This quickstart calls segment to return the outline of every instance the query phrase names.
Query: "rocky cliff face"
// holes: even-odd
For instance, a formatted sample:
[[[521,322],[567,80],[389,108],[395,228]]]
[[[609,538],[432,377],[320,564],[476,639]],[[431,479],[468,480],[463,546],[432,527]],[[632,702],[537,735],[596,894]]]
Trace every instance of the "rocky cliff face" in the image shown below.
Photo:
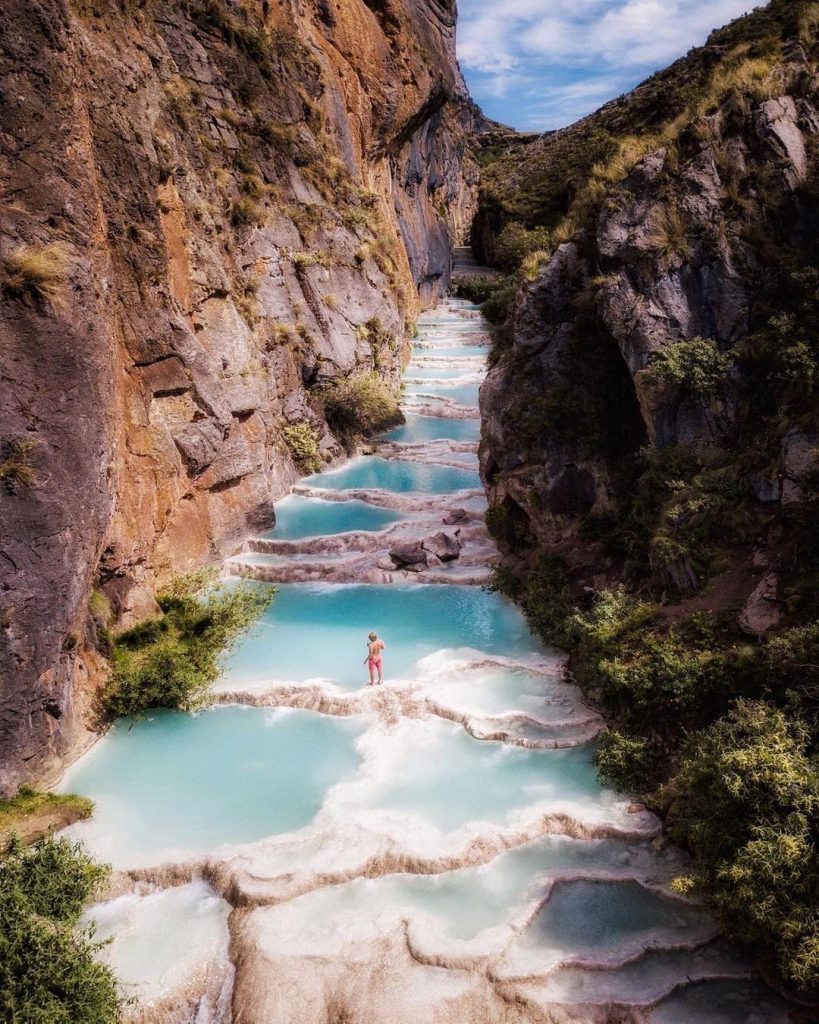
[[[307,424],[324,460],[338,453],[315,389],[349,373],[374,371],[396,386],[408,328],[420,306],[432,302],[448,285],[451,249],[471,219],[477,173],[463,139],[474,118],[454,57],[454,4],[449,0],[261,0],[239,5],[223,0],[96,2],[92,0],[10,0],[0,12],[0,179],[6,200],[0,215],[2,274],[0,515],[2,519],[2,697],[0,701],[0,793],[53,767],[82,741],[104,663],[95,647],[95,622],[129,623],[154,610],[153,589],[170,575],[228,552],[245,533],[271,521],[272,503],[299,474],[286,441],[288,426]]]
[[[497,532],[508,546],[528,553],[545,547],[566,557],[577,587],[601,587],[624,578],[685,599],[715,578],[731,581],[711,605],[750,601],[764,579],[777,578],[791,560],[816,494],[818,456],[815,317],[816,301],[815,246],[819,125],[815,31],[782,15],[786,5],[776,5],[714,36],[708,47],[582,124],[527,146],[492,169],[496,183],[515,173],[523,241],[542,223],[548,251],[530,259],[496,349],[494,366],[480,395],[485,422],[481,459]],[[478,223],[485,251],[505,224],[496,195],[486,197]],[[781,620],[787,595],[767,585],[767,625]],[[550,160],[565,160],[572,153],[574,180],[550,183]],[[530,207],[519,206],[525,189]]]

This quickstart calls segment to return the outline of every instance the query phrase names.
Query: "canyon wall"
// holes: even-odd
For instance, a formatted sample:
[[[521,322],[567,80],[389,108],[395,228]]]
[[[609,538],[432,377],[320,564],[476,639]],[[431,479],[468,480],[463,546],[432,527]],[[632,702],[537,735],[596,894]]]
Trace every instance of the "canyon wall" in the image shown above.
[[[472,218],[478,171],[464,144],[479,116],[470,103],[454,57],[455,10],[453,0],[255,0],[251,3],[75,0],[9,0],[0,11],[0,259],[2,280],[0,445],[0,578],[0,793],[12,792],[21,781],[48,777],[92,735],[96,691],[106,669],[96,638],[102,626],[129,624],[155,611],[154,590],[172,575],[231,552],[248,531],[272,523],[272,503],[300,473],[287,442],[289,428],[307,429],[325,462],[341,451],[322,416],[321,387],[351,373],[376,372],[395,390],[414,315],[447,290],[452,244],[461,240]]]
[[[692,855],[692,873],[677,884],[704,901],[727,936],[742,943],[783,990],[816,1007],[819,965],[804,956],[819,941],[815,913],[819,661],[819,130],[819,5],[813,0],[775,0],[711,35],[706,45],[575,125],[534,140],[501,139],[482,157],[481,206],[473,237],[482,253],[508,272],[499,283],[483,282],[487,314],[501,321],[482,395],[481,466],[490,501],[487,523],[506,555],[495,584],[522,604],[534,629],[547,642],[568,650],[570,672],[608,721],[595,756],[604,780],[638,797],[664,817],[669,836]]]
[[[711,606],[749,600],[765,579],[782,578],[815,500],[819,452],[815,395],[816,251],[819,113],[815,30],[800,32],[795,6],[776,4],[715,34],[708,45],[586,120],[538,141],[524,139],[488,171],[474,237],[490,260],[513,238],[546,249],[525,259],[481,397],[484,426],[481,462],[499,538],[529,561],[544,548],[564,557],[578,594],[628,579],[675,600],[689,597],[730,569],[733,575]],[[784,593],[772,584],[763,603],[771,623],[782,620]]]

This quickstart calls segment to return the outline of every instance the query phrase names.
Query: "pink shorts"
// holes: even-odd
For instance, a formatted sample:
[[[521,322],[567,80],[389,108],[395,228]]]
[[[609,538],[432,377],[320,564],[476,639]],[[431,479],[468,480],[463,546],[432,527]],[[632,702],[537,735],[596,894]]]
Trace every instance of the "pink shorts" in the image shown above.
[[[370,669],[378,668],[380,670],[382,667],[382,658],[372,658],[372,656],[369,660],[369,665]]]

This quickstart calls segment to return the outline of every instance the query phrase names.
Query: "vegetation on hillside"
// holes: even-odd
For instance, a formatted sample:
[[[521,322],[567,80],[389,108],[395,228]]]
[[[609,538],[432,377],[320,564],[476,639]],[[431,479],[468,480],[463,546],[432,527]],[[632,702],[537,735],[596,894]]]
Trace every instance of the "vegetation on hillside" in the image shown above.
[[[474,239],[486,262],[514,275],[517,281],[532,278],[557,247],[591,224],[601,208],[611,186],[624,180],[644,156],[665,146],[672,166],[701,130],[708,130],[703,120],[720,109],[736,122],[749,115],[754,103],[786,90],[795,95],[809,83],[783,82],[778,73],[784,46],[796,39],[813,44],[816,15],[816,0],[774,0],[769,4],[711,34],[708,43],[647,80],[630,93],[612,101],[591,116],[532,141],[530,137],[504,137],[504,146],[496,148],[482,170],[480,208]],[[670,205],[658,230],[657,247],[673,249],[683,243],[684,227],[678,211]]]
[[[100,889],[108,869],[93,862],[78,844],[48,837],[26,850],[16,839],[8,843],[0,855],[0,1020],[27,1024],[114,1024],[121,1019],[123,1002],[115,975],[94,956],[97,948],[91,929],[77,928],[84,907]]]
[[[635,256],[635,279],[644,267],[680,268],[704,240],[686,220],[682,175],[703,151],[716,162],[725,199],[705,245],[731,254],[732,270],[744,278],[751,298],[747,331],[733,344],[699,336],[660,347],[631,380],[601,312],[607,276],[580,281],[572,295],[574,338],[564,344],[561,364],[549,367],[549,389],[502,336],[496,348],[516,382],[509,416],[526,463],[541,466],[547,439],[605,469],[610,501],[605,511],[579,516],[577,542],[589,545],[619,584],[597,593],[579,592],[558,552],[538,553],[528,513],[509,498],[491,509],[486,521],[509,557],[495,584],[523,604],[532,627],[545,641],[571,651],[572,673],[610,719],[596,758],[601,774],[620,789],[636,792],[666,817],[672,837],[693,853],[694,870],[676,886],[701,896],[730,934],[747,943],[789,986],[819,991],[819,543],[815,526],[819,503],[817,474],[799,477],[794,500],[778,500],[789,431],[809,440],[819,432],[819,253],[813,228],[819,219],[819,176],[815,147],[808,152],[809,172],[790,204],[774,185],[769,159],[747,144],[745,161],[733,161],[730,143],[758,139],[753,120],[759,101],[784,92],[817,103],[810,70],[819,59],[819,3],[775,1],[712,35],[707,45],[589,118],[499,159],[484,172],[483,244],[507,271],[510,292],[563,241],[573,236],[592,267],[612,271],[595,246],[597,215],[624,197],[620,184],[645,154],[664,148],[664,161],[647,197],[660,210],[648,250]],[[748,590],[733,593],[727,568],[754,565],[750,578],[760,578],[754,554],[764,554],[776,571],[780,623],[758,637],[739,615]],[[687,409],[708,420],[710,441],[650,444],[649,434]],[[786,59],[793,51],[810,57],[804,74]],[[518,242],[518,268],[509,270],[509,241]],[[712,580],[726,588],[712,600],[703,590]],[[719,108],[721,135],[707,119]],[[535,474],[530,509],[538,509]]]
[[[741,632],[732,616],[699,612],[670,623],[658,605],[630,595],[622,588],[597,594],[589,608],[580,611],[571,600],[568,576],[558,557],[545,555],[521,578],[501,569],[494,584],[521,602],[532,627],[545,641],[569,649],[574,677],[608,715],[611,723],[596,756],[603,778],[624,790],[640,792],[650,806],[667,817],[673,838],[693,853],[696,867],[691,877],[678,880],[678,889],[700,895],[730,934],[746,942],[796,988],[819,988],[819,920],[815,912],[819,894],[819,725],[819,621],[812,620],[756,642]]]
[[[309,474],[317,472],[321,469],[322,463],[319,451],[319,439],[313,426],[309,421],[305,420],[285,427],[282,432],[286,444],[298,469],[305,474]]]
[[[2,282],[2,286],[7,295],[13,298],[33,301],[38,304],[55,303],[60,299],[67,270],[68,257],[65,248],[58,243],[42,246],[22,246],[14,250],[3,259],[3,269],[5,273]]]
[[[396,396],[383,379],[375,372],[360,374],[354,374],[322,387],[318,393],[328,425],[333,432],[348,448],[352,448],[357,441],[402,421],[402,415],[399,409]]]
[[[162,614],[148,619],[110,639],[112,670],[103,698],[105,709],[111,715],[139,716],[152,708],[176,708],[192,710],[206,703],[213,683],[219,675],[219,658],[251,624],[263,614],[273,600],[275,589],[250,583],[214,586],[205,571],[177,578],[167,590],[156,597]]]
[[[36,487],[38,480],[36,465],[42,454],[43,445],[41,441],[35,437],[13,436],[0,439],[0,479],[10,494],[17,494],[22,488]]]

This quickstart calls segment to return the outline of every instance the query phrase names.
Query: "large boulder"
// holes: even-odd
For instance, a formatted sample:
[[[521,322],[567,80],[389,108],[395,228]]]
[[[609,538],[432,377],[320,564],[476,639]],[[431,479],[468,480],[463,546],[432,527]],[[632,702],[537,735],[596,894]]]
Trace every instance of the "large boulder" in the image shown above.
[[[461,544],[456,536],[442,531],[426,539],[422,543],[422,548],[426,551],[431,553],[443,562],[453,561],[459,557],[461,550]]]
[[[411,542],[397,545],[389,550],[389,555],[396,567],[402,569],[409,568],[413,571],[419,571],[427,566],[428,553],[420,543]]]
[[[739,625],[745,633],[754,636],[761,636],[770,630],[780,625],[782,618],[782,607],[779,600],[778,591],[779,582],[777,574],[773,572],[768,572],[763,577],[749,597],[739,616]]]

